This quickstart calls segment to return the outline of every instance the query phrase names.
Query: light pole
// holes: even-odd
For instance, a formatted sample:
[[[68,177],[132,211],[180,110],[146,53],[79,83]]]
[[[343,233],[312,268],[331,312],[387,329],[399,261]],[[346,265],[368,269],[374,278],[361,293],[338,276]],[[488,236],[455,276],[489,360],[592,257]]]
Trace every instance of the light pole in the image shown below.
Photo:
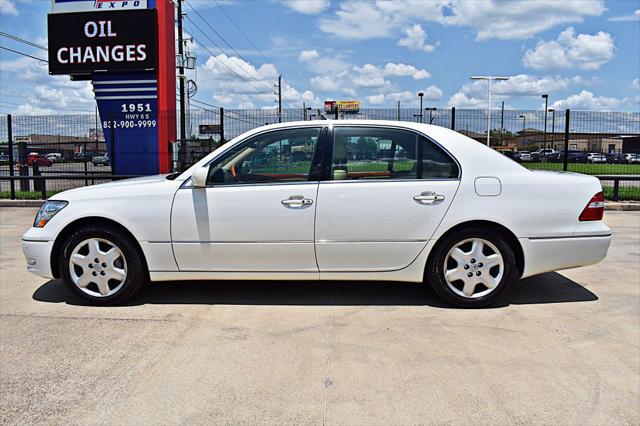
[[[555,135],[555,109],[548,109],[548,113],[549,111],[552,115],[552,135],[551,148],[554,149]]]
[[[487,146],[490,146],[490,137],[491,115],[491,98],[492,80],[508,80],[510,77],[490,76],[473,76],[469,79],[476,80],[488,80],[488,100],[487,123]]]
[[[420,101],[420,113],[418,114],[420,121],[420,123],[423,123],[423,94],[424,96],[423,92],[419,92],[418,94]]]
[[[526,123],[526,116],[524,115],[519,115],[518,118],[522,118],[523,119],[523,123],[522,134],[524,135]]]
[[[544,117],[544,121],[543,142],[543,156],[546,156],[547,140],[546,136],[547,126],[547,120],[548,100],[548,94],[543,94],[541,97],[545,100]]]
[[[429,107],[424,109],[427,111],[429,111],[429,124],[432,124],[432,122],[435,117],[433,114],[437,111],[437,108],[433,107]]]

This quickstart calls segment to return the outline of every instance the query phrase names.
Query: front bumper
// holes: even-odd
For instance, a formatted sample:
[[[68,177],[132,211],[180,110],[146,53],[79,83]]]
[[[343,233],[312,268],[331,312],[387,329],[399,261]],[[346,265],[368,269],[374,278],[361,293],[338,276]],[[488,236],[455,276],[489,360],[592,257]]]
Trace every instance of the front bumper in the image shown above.
[[[613,236],[609,235],[586,236],[562,238],[519,238],[524,253],[525,263],[522,278],[549,272],[594,264],[599,262],[605,258]]]
[[[53,241],[48,241],[28,240],[22,239],[22,250],[27,262],[27,270],[32,273],[45,278],[53,278],[53,274],[51,270],[51,253],[53,246]]]

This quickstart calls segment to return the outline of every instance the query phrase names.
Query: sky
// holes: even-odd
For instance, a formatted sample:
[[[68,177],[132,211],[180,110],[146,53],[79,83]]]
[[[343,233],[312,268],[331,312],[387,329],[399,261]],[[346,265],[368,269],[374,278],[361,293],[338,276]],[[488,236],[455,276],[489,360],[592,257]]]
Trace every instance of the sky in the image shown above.
[[[197,68],[187,74],[199,87],[194,99],[225,108],[275,108],[274,85],[282,74],[283,107],[321,106],[325,100],[360,100],[363,107],[395,108],[399,100],[403,108],[418,106],[417,92],[424,92],[424,107],[487,108],[487,82],[469,80],[474,75],[496,75],[510,78],[493,84],[493,106],[498,109],[503,100],[507,109],[542,109],[541,94],[549,93],[549,108],[583,110],[640,111],[640,0],[522,0],[431,0],[363,1],[358,0],[184,0],[186,47],[197,56]],[[49,77],[45,63],[0,49],[0,114],[46,114],[90,112],[96,107],[89,82],[71,82],[67,76]],[[47,47],[46,18],[51,6],[49,0],[0,0],[0,30]],[[0,36],[0,45],[46,59],[46,51]]]

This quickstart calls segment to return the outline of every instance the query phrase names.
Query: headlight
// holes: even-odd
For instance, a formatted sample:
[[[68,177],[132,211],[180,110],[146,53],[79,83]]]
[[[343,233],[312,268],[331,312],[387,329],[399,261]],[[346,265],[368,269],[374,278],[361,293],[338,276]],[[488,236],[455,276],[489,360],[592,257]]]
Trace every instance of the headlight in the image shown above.
[[[33,226],[36,227],[43,227],[61,210],[69,203],[66,201],[51,200],[44,203],[38,212],[35,218]]]

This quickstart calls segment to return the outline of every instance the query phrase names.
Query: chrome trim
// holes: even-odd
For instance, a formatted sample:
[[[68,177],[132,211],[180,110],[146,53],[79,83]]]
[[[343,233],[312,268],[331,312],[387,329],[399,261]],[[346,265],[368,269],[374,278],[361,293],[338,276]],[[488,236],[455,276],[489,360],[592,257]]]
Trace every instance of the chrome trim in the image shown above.
[[[323,239],[321,240],[316,240],[316,243],[320,244],[331,243],[346,243],[344,244],[353,243],[425,243],[430,240],[415,239],[397,240],[390,240],[392,239],[384,240],[331,240]]]
[[[197,240],[186,240],[182,241],[173,241],[174,244],[312,244],[315,242],[312,240],[288,240],[266,241],[234,241],[212,240],[199,241]]]
[[[608,233],[610,234],[599,234],[589,235],[585,235],[557,236],[534,237],[526,237],[527,239],[532,240],[544,240],[565,239],[588,238],[598,238],[611,237],[613,233]]]

